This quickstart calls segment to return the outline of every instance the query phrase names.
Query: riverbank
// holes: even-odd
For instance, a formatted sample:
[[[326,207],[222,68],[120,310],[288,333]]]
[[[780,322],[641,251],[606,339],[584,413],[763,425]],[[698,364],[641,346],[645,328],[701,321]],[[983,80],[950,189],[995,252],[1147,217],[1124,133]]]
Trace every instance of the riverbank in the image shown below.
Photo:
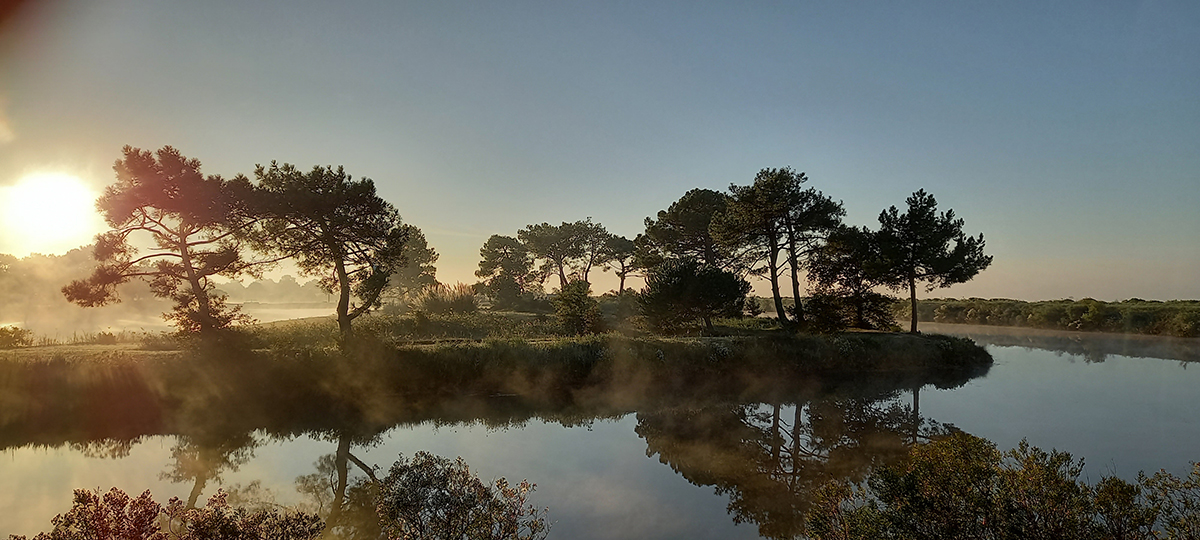
[[[917,307],[919,320],[940,323],[1006,326],[1052,330],[1138,334],[1192,338],[1200,337],[1200,301],[1193,300],[1153,301],[1131,299],[1119,302],[1105,302],[1092,299],[1027,302],[1017,299],[932,299],[920,300]],[[909,321],[910,307],[906,301],[897,304],[897,319]]]
[[[176,351],[147,351],[126,346],[50,347],[2,351],[0,364],[0,448],[34,443],[49,445],[156,434],[266,431],[274,433],[331,429],[371,432],[385,425],[461,415],[483,407],[479,404],[501,396],[513,407],[570,416],[580,409],[621,413],[666,401],[676,404],[715,399],[769,401],[799,390],[812,391],[850,381],[873,393],[927,384],[951,388],[987,371],[993,361],[986,350],[965,339],[944,336],[866,333],[837,336],[772,336],[704,338],[630,338],[610,335],[536,340],[490,340],[396,345],[376,340],[366,341],[346,353],[335,348],[271,348],[201,347]]]
[[[919,329],[923,332],[950,335],[968,338],[981,345],[991,345],[1005,347],[1020,347],[1046,350],[1078,356],[1089,362],[1102,362],[1112,355],[1143,358],[1154,358],[1192,362],[1200,362],[1200,339],[1136,334],[1051,330],[1020,327],[920,322]]]

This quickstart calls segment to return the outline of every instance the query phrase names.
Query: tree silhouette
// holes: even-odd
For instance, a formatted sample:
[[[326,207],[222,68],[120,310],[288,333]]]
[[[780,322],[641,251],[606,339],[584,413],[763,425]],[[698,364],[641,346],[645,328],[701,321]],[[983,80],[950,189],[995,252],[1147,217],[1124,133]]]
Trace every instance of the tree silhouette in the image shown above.
[[[115,163],[116,183],[107,187],[96,203],[112,230],[97,236],[93,256],[100,263],[89,278],[72,282],[61,290],[68,300],[85,307],[94,307],[120,301],[116,287],[134,278],[147,279],[156,296],[172,299],[175,303],[174,313],[165,316],[182,331],[194,331],[202,334],[250,319],[236,310],[225,308],[222,295],[213,294],[213,275],[233,277],[267,261],[251,261],[242,257],[243,236],[256,221],[248,203],[253,186],[241,175],[229,181],[215,175],[203,176],[199,160],[186,158],[176,149],[166,146],[154,153],[127,146],[123,148],[124,157]],[[155,245],[152,253],[140,256],[131,241],[138,236],[149,236]]]
[[[500,235],[492,235],[480,249],[481,260],[475,273],[477,277],[485,279],[482,285],[493,301],[493,307],[516,307],[523,295],[536,289],[540,291],[540,276],[533,271],[534,257],[522,242],[516,238]]]
[[[780,322],[786,324],[788,320],[783,307],[779,281],[784,271],[784,261],[780,258],[785,254],[790,274],[796,319],[802,323],[805,319],[804,308],[800,290],[800,267],[829,232],[836,228],[845,212],[841,205],[814,188],[803,189],[802,184],[808,180],[804,173],[786,167],[779,169],[761,169],[750,186],[730,185],[732,198],[727,211],[714,222],[714,234],[729,249],[743,251],[750,260],[766,264],[751,271],[759,275],[766,275],[771,285],[773,298]]]
[[[886,267],[879,250],[877,235],[864,227],[842,227],[829,235],[823,246],[813,252],[808,264],[809,278],[815,294],[813,300],[830,304],[823,314],[826,320],[817,322],[828,328],[837,329],[848,325],[859,328],[890,328],[894,319],[892,308],[895,298],[875,292],[875,287],[886,284]]]
[[[604,265],[604,270],[612,270],[619,279],[618,294],[622,293],[625,289],[624,285],[627,277],[641,269],[638,260],[635,242],[622,236],[610,235],[607,240],[604,248],[606,253]]]
[[[273,162],[269,167],[257,166],[255,173],[264,207],[264,233],[260,240],[263,247],[276,254],[293,257],[303,273],[319,276],[322,287],[338,296],[336,312],[343,345],[351,334],[353,320],[379,305],[379,299],[392,274],[411,263],[407,251],[410,243],[423,244],[423,235],[416,227],[404,224],[395,208],[376,194],[374,183],[366,177],[356,181],[342,169],[317,166],[305,174],[289,164],[279,165]]]
[[[586,281],[593,266],[605,263],[607,241],[610,235],[601,224],[593,223],[589,217],[586,221],[564,222],[557,226],[546,223],[529,225],[517,233],[518,240],[534,258],[543,262],[539,270],[542,280],[553,274],[558,275],[560,291],[574,278]]]
[[[667,209],[659,211],[654,219],[647,217],[645,221],[645,233],[637,238],[638,248],[644,252],[643,259],[656,262],[673,258],[689,258],[697,260],[704,264],[725,268],[729,268],[734,262],[731,253],[714,238],[710,231],[710,227],[715,217],[725,211],[729,201],[728,194],[706,189],[694,189],[687,192]]]
[[[742,250],[748,260],[756,262],[751,263],[751,274],[766,276],[770,284],[777,317],[782,324],[787,325],[789,321],[783,305],[779,282],[784,266],[779,256],[786,246],[786,225],[785,218],[788,212],[787,201],[793,188],[791,184],[805,181],[802,175],[782,174],[773,169],[762,169],[752,184],[747,186],[730,185],[731,199],[727,210],[714,221],[713,228],[714,234],[726,248]],[[753,268],[760,262],[765,262],[764,266]]]
[[[731,272],[710,266],[702,266],[691,260],[671,260],[660,265],[647,275],[647,285],[639,299],[643,313],[652,324],[661,329],[671,329],[701,318],[707,330],[713,330],[712,318],[719,316],[736,316],[741,314],[751,284]]]
[[[991,264],[993,258],[983,253],[984,241],[982,233],[977,237],[966,236],[962,230],[964,221],[956,218],[952,209],[938,214],[936,199],[921,188],[906,199],[908,210],[901,215],[895,205],[882,212],[878,218],[881,225],[878,238],[881,252],[886,262],[886,277],[893,289],[909,291],[911,307],[911,319],[910,332],[916,333],[918,320],[916,293],[917,282],[925,282],[927,291],[968,281]]]

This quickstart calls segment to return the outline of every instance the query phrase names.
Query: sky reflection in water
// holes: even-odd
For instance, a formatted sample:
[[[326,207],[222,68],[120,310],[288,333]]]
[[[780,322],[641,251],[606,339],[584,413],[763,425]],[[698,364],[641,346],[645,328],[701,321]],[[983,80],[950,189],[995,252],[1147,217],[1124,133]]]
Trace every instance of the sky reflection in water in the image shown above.
[[[462,423],[409,425],[388,429],[372,445],[351,447],[354,456],[386,470],[400,452],[409,457],[419,449],[446,456],[462,456],[482,478],[528,479],[538,484],[532,502],[550,508],[551,538],[755,538],[762,532],[789,530],[788,510],[804,506],[806,486],[832,475],[861,475],[870,464],[893,458],[911,438],[913,393],[901,385],[892,392],[869,391],[855,396],[804,391],[791,397],[801,401],[800,430],[795,430],[796,409],[785,397],[776,412],[774,404],[688,403],[632,413],[602,412],[602,417],[572,428],[534,417],[502,428]],[[991,345],[996,364],[988,374],[949,391],[926,386],[919,392],[920,437],[943,431],[942,422],[1009,448],[1025,437],[1036,446],[1066,450],[1086,460],[1085,476],[1093,480],[1109,473],[1132,479],[1140,469],[1185,473],[1200,444],[1200,427],[1193,412],[1200,409],[1200,370],[1178,361],[1109,355],[1100,363],[1053,350]],[[86,457],[79,448],[10,447],[0,465],[0,476],[10,488],[0,495],[0,533],[30,534],[49,528],[49,518],[69,507],[71,489],[120,487],[132,493],[150,489],[160,501],[175,495],[186,500],[194,484],[164,480],[160,475],[178,464],[172,453],[177,437],[155,435],[137,440],[124,458]],[[235,470],[217,470],[222,482],[206,482],[201,501],[219,486],[229,489],[259,480],[279,504],[296,504],[305,500],[295,489],[295,478],[315,472],[314,461],[337,450],[337,442],[304,435],[279,441],[256,431],[257,443],[247,461]],[[736,525],[731,514],[750,521]],[[738,476],[750,469],[752,478]]]

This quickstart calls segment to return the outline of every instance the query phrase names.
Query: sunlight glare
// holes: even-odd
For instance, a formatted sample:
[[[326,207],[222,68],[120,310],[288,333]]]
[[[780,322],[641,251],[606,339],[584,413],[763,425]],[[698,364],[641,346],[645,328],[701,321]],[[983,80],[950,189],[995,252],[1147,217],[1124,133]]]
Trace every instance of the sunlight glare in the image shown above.
[[[97,194],[77,176],[61,173],[36,173],[24,177],[16,185],[0,188],[0,232],[0,252],[22,257],[31,253],[59,254],[90,243],[94,235],[104,230],[105,226],[94,206]]]

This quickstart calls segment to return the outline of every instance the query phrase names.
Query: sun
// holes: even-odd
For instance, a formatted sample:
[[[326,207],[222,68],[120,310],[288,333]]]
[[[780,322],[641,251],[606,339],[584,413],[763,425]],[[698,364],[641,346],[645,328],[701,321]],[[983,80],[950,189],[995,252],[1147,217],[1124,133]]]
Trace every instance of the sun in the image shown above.
[[[94,205],[97,194],[78,177],[63,173],[36,173],[24,177],[15,185],[0,188],[0,253],[7,253],[20,257],[32,253],[59,254],[92,242],[93,236],[106,228]]]

